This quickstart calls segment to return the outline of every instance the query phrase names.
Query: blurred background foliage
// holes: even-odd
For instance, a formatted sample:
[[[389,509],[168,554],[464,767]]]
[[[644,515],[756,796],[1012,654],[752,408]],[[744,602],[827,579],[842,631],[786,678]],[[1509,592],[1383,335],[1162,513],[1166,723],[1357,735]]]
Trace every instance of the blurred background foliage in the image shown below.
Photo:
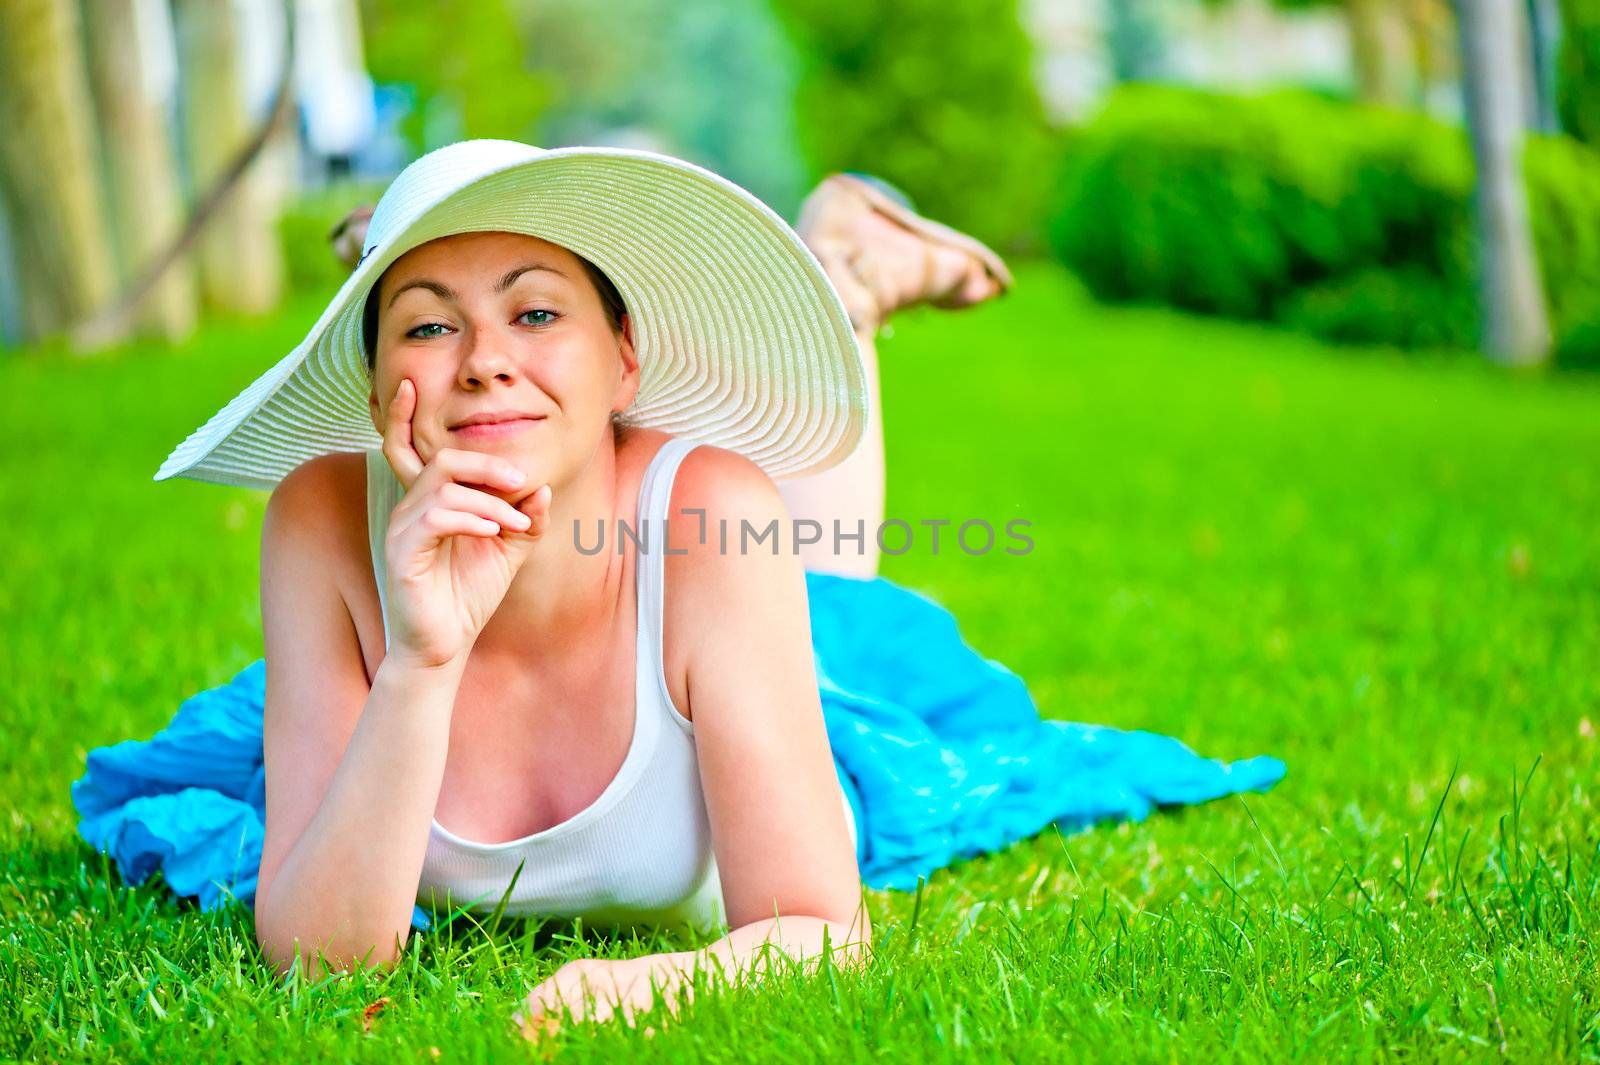
[[[1558,93],[1560,121],[1563,129],[1575,138],[1592,146],[1600,147],[1600,0],[1563,0],[1560,7],[1563,41],[1559,55]]]
[[[1463,131],[1416,112],[1336,101],[1305,92],[1280,91],[1251,96],[1136,84],[1117,91],[1100,115],[1075,135],[1065,156],[1050,231],[1053,251],[1102,299],[1159,302],[1205,313],[1270,320],[1329,339],[1419,347],[1473,345],[1472,156]],[[1600,154],[1567,136],[1530,137],[1523,157],[1536,242],[1560,360],[1577,365],[1600,365],[1595,343],[1600,307]]]
[[[1033,45],[1013,0],[876,5],[836,0],[774,0],[771,7],[738,0],[545,0],[512,4],[449,2],[443,20],[435,8],[395,0],[361,0],[369,67],[376,81],[408,84],[416,95],[401,128],[413,155],[463,137],[498,136],[544,144],[617,143],[668,151],[702,163],[750,189],[790,219],[806,191],[830,171],[855,168],[878,174],[912,192],[920,208],[995,243],[1022,249],[1039,245],[1041,212],[1059,151],[1033,79]],[[449,47],[440,46],[440,21],[451,26]]]
[[[804,59],[798,102],[799,126],[814,179],[841,168],[870,171],[906,189],[923,212],[1008,248],[1026,247],[1035,242],[1056,152],[1033,75],[1033,43],[1019,20],[1016,0],[953,0],[947,3],[870,4],[845,0],[774,0]]]
[[[1014,0],[963,0],[946,4],[865,5],[834,0],[777,0],[771,8],[738,0],[542,0],[538,3],[450,3],[451,44],[440,47],[438,12],[399,0],[360,0],[368,67],[377,82],[406,85],[408,110],[398,126],[410,157],[462,137],[504,137],[548,145],[606,143],[665,151],[699,162],[753,191],[786,218],[794,219],[804,194],[827,173],[850,168],[875,173],[906,189],[921,210],[1012,252],[1043,251],[1045,204],[1060,162],[1060,133],[1049,123],[1033,77],[1033,47]],[[300,289],[335,289],[344,272],[326,251],[326,234],[358,199],[381,196],[382,182],[309,190],[287,205],[279,223],[291,284]]]
[[[684,0],[666,5],[655,0],[542,0],[524,5],[522,23],[534,66],[558,88],[540,119],[540,144],[612,143],[662,150],[700,162],[752,191],[790,218],[808,183],[798,141],[794,103],[798,60],[792,45],[769,10],[745,0]]]
[[[295,75],[299,122],[285,124],[254,169],[286,175],[212,228],[231,229],[235,263],[180,262],[169,272],[202,274],[237,264],[251,231],[271,232],[282,260],[259,267],[262,279],[281,269],[288,291],[332,292],[345,271],[327,252],[328,232],[357,202],[373,202],[396,170],[428,149],[466,137],[502,137],[554,146],[616,143],[674,153],[729,176],[792,220],[805,193],[826,173],[855,168],[879,175],[904,189],[924,213],[972,233],[1010,256],[1053,256],[1103,300],[1156,302],[1207,314],[1259,319],[1335,341],[1472,349],[1482,342],[1487,296],[1465,42],[1490,9],[1515,16],[1513,64],[1493,95],[1527,97],[1518,114],[1525,239],[1532,245],[1553,361],[1565,367],[1600,366],[1600,0],[237,0],[236,10],[293,12],[309,67],[347,67],[376,116],[366,139],[341,150],[317,145],[311,130],[327,84],[301,70]],[[54,90],[79,75],[94,81],[71,54],[36,72],[36,58],[69,47],[113,10],[165,11],[175,39],[192,38],[217,9],[193,0],[13,0],[0,16],[0,114],[38,146],[37,130],[81,130],[49,142],[31,163],[42,181],[15,172],[0,187],[0,322],[29,320],[24,329],[0,327],[0,342],[31,343],[106,300],[107,277],[129,284],[134,266],[97,262],[92,191],[80,184],[117,168],[136,142],[104,108],[75,120],[73,94]],[[243,137],[247,122],[172,122],[177,192],[191,210],[209,179],[195,164],[211,139]],[[266,83],[283,29],[260,22],[236,28],[242,82]],[[216,72],[193,77],[180,55],[170,114],[203,115],[220,102]],[[178,339],[193,327],[193,314],[131,323]],[[328,13],[347,12],[347,40],[330,50]],[[58,187],[62,204],[41,212],[33,202]],[[265,98],[228,105],[261,117]],[[201,286],[199,299],[214,302],[228,285]],[[58,284],[64,294],[47,300],[28,288]],[[40,263],[52,250],[84,262]],[[150,189],[153,170],[137,170],[136,185]],[[100,149],[92,167],[69,155]],[[25,166],[20,150],[6,160],[10,172]]]
[[[539,120],[554,90],[552,79],[528,63],[528,45],[513,9],[506,4],[476,0],[434,0],[426,5],[402,0],[359,0],[367,69],[376,82],[408,86],[411,106],[399,121],[399,130],[413,156],[458,139],[492,137],[537,142],[540,133]]]

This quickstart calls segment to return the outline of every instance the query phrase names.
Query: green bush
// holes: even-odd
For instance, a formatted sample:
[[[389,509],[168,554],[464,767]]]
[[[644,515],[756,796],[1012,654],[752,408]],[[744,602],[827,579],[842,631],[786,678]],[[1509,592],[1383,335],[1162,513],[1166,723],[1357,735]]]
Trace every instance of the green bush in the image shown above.
[[[925,213],[1003,247],[1016,248],[1037,242],[1058,150],[1033,81],[1032,43],[1019,18],[1017,0],[981,0],[880,4],[851,0],[775,0],[774,6],[803,60],[798,103],[800,136],[814,179],[836,169],[871,171],[905,189]]]
[[[1116,93],[1100,116],[1073,136],[1062,172],[1050,232],[1053,249],[1101,299],[1158,301],[1207,313],[1278,321],[1331,339],[1419,346],[1472,344],[1477,332],[1471,204],[1474,166],[1464,132],[1419,114],[1343,103],[1299,91],[1245,97],[1158,86],[1131,86]],[[1529,196],[1561,360],[1582,363],[1600,317],[1600,156],[1568,138],[1535,138],[1525,154]]]
[[[1560,0],[1561,42],[1558,57],[1558,105],[1562,128],[1570,135],[1594,147],[1600,147],[1600,0]]]
[[[1600,154],[1568,137],[1542,137],[1530,140],[1524,161],[1535,237],[1556,343],[1556,359],[1561,364],[1600,367]]]
[[[1280,320],[1293,328],[1336,341],[1355,343],[1386,343],[1411,348],[1472,345],[1475,310],[1467,287],[1443,283],[1437,276],[1421,270],[1372,268],[1313,284],[1289,294],[1281,308]]]

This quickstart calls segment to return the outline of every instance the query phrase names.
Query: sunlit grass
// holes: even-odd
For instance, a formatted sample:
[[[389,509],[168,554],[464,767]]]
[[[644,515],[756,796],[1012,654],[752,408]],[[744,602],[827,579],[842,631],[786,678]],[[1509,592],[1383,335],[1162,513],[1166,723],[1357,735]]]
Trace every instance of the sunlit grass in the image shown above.
[[[870,894],[879,960],[867,973],[778,978],[765,990],[703,996],[650,1037],[618,1025],[562,1037],[568,1058],[941,1058],[974,1049],[1008,1059],[1425,1058],[1600,1059],[1600,820],[1595,809],[1600,712],[1600,381],[1510,379],[1464,356],[1420,360],[1149,310],[1108,310],[1085,303],[1057,272],[1024,269],[1017,294],[980,312],[906,315],[882,342],[892,517],[1031,521],[1030,555],[915,549],[884,561],[886,575],[946,602],[974,646],[1024,675],[1047,715],[1171,732],[1210,755],[1284,757],[1290,776],[1273,791],[1066,838],[1053,832],[935,875],[921,894]],[[398,971],[280,987],[260,962],[244,909],[202,914],[151,886],[131,890],[76,837],[68,792],[88,747],[152,733],[193,691],[221,683],[260,654],[256,560],[263,494],[150,477],[172,446],[299,340],[319,308],[305,301],[269,322],[219,325],[181,352],[131,351],[113,360],[0,361],[1,502],[11,555],[0,588],[0,667],[8,726],[0,765],[0,1057],[280,1060],[288,1056],[471,1059],[518,1048],[508,1018],[525,990],[570,956],[684,947],[685,940],[607,940],[570,925],[462,920],[414,941]]]

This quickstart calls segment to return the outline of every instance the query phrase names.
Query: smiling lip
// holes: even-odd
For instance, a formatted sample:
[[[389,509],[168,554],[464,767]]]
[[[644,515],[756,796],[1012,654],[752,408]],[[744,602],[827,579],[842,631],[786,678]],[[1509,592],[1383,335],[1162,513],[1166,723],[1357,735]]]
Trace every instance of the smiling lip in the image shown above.
[[[543,414],[523,414],[507,413],[484,416],[474,416],[477,421],[470,421],[449,430],[457,435],[474,440],[491,437],[504,437],[530,429],[544,420]]]

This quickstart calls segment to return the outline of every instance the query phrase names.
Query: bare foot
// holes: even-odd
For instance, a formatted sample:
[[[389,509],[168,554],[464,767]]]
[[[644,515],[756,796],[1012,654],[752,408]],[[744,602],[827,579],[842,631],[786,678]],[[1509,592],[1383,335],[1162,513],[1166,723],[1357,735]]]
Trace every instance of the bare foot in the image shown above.
[[[330,230],[329,237],[335,254],[342,263],[353,269],[361,258],[368,226],[374,210],[374,206],[362,204],[356,207]]]
[[[857,330],[875,331],[894,310],[923,303],[949,309],[967,307],[1001,294],[1011,279],[996,255],[971,238],[913,214],[907,206],[892,203],[861,179],[836,174],[823,182],[804,204],[797,229],[833,281]],[[910,226],[891,216],[890,211],[907,216]]]

